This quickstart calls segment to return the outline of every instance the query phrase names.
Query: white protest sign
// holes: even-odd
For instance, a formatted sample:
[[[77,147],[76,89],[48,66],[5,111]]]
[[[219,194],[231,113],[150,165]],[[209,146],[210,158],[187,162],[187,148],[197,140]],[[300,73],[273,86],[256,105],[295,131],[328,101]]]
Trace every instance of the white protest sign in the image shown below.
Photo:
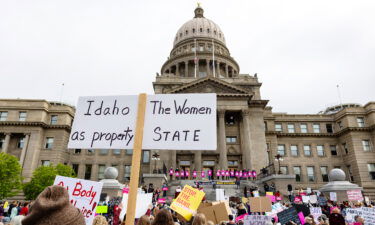
[[[312,190],[309,186],[307,189],[307,193],[310,194],[311,194]]]
[[[310,207],[310,214],[313,215],[314,219],[317,224],[319,224],[318,218],[322,215],[322,212],[321,207]]]
[[[361,190],[348,190],[347,192],[348,200],[351,201],[362,201],[364,200],[362,194]]]
[[[310,203],[314,204],[318,202],[317,197],[316,195],[311,195],[309,196],[310,198]]]
[[[151,193],[143,194],[139,193],[137,194],[136,211],[135,218],[139,218],[144,215],[147,211],[148,207],[152,204],[152,198],[153,194]],[[128,193],[124,193],[123,196],[121,204],[122,205],[122,209],[120,215],[120,219],[122,220],[127,211],[128,197]]]
[[[245,215],[244,220],[244,225],[265,225],[269,223],[267,222],[271,222],[272,218],[271,216],[257,215]]]
[[[224,192],[224,189],[216,189],[216,201],[223,201],[227,200],[225,198]]]
[[[365,225],[375,225],[375,208],[361,207],[363,208],[346,208],[345,211],[345,219],[347,223],[352,223],[356,222],[354,218],[357,214],[365,220]]]
[[[161,149],[184,150],[216,150],[217,141],[216,138],[216,94],[176,94],[172,95],[166,94],[164,95],[148,95],[146,105],[145,119],[142,149]],[[133,149],[138,102],[138,96],[94,96],[90,97],[80,97],[78,101],[75,117],[69,141],[68,148],[72,149],[76,148],[95,149]]]
[[[302,201],[305,203],[309,203],[310,197],[311,196],[302,196]]]
[[[337,193],[335,192],[330,192],[330,200],[333,201],[337,201]]]
[[[102,189],[102,183],[86,180],[66,177],[60,176],[56,176],[54,183],[54,185],[59,185],[65,187],[68,191],[71,204],[80,210],[83,215],[85,219],[86,225],[91,225],[95,215],[96,209],[100,196]]]

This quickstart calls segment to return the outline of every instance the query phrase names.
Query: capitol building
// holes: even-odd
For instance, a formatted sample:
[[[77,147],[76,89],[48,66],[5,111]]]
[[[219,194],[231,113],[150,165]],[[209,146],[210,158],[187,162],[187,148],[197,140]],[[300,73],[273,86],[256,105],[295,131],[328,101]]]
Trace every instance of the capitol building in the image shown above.
[[[147,150],[142,153],[141,174],[151,174],[167,168],[180,168],[191,171],[216,170],[220,169],[237,170],[245,169],[256,170],[259,175],[264,167],[269,173],[293,175],[294,188],[307,188],[318,189],[328,182],[328,174],[331,169],[340,168],[345,171],[348,180],[363,187],[364,194],[375,200],[375,102],[370,102],[364,105],[356,104],[344,104],[326,109],[318,114],[293,114],[273,112],[268,100],[261,97],[261,85],[256,74],[252,75],[244,73],[227,47],[224,33],[216,23],[205,17],[203,8],[199,6],[194,10],[194,17],[181,26],[173,37],[173,47],[167,60],[156,75],[153,85],[155,94],[206,93],[217,93],[217,138],[218,142],[216,151],[161,151]],[[120,182],[128,182],[130,174],[132,150],[119,150],[66,149],[76,108],[65,104],[40,100],[14,99],[0,99],[0,150],[18,157],[23,168],[22,172],[27,182],[37,166],[62,163],[72,166],[79,178],[95,180],[103,179],[105,168],[111,166],[118,168]]]

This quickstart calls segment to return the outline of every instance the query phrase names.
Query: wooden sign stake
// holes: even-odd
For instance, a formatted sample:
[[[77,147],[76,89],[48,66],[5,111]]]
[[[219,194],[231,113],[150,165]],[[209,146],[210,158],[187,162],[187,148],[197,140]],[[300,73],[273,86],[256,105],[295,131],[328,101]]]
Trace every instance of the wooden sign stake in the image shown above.
[[[134,225],[136,209],[136,204],[138,188],[139,181],[140,167],[141,155],[142,151],[143,135],[145,115],[147,94],[143,93],[138,95],[138,107],[136,125],[135,136],[133,150],[132,163],[130,179],[129,191],[127,208],[126,217],[126,225]]]

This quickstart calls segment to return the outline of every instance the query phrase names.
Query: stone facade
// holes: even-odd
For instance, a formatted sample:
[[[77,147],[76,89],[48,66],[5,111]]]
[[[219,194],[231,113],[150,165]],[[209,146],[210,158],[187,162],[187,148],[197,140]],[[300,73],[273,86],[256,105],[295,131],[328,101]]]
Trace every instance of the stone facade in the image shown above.
[[[268,105],[268,101],[261,98],[260,91],[261,84],[256,75],[241,74],[239,66],[231,55],[225,44],[224,34],[216,24],[204,17],[203,9],[199,7],[195,10],[195,17],[183,25],[176,34],[173,48],[168,59],[156,76],[153,86],[156,94],[200,93],[217,93],[217,123],[218,147],[216,151],[142,151],[141,173],[151,173],[155,170],[166,168],[181,168],[189,170],[246,169],[256,170],[259,174],[261,169],[268,166],[270,171],[279,171],[279,164],[274,160],[277,153],[283,156],[280,167],[284,175],[296,175],[297,188],[309,187],[316,189],[327,183],[329,170],[339,167],[345,171],[350,181],[363,187],[365,193],[375,197],[375,153],[373,145],[375,141],[375,102],[370,102],[363,106],[350,104],[333,107],[321,113],[302,115],[298,114],[274,113]],[[40,100],[5,100],[0,100],[0,146],[2,151],[18,156],[23,167],[23,175],[29,179],[33,170],[43,163],[64,163],[72,166],[80,178],[95,180],[103,179],[105,167],[115,166],[119,171],[119,181],[128,182],[131,164],[131,150],[99,150],[77,149],[67,150],[67,143],[75,109],[71,106]],[[151,160],[154,153],[160,154],[160,160]],[[23,116],[22,112],[26,112],[26,121],[20,121]],[[46,146],[47,139],[52,142],[52,146]],[[57,122],[52,122],[52,116],[57,116]]]

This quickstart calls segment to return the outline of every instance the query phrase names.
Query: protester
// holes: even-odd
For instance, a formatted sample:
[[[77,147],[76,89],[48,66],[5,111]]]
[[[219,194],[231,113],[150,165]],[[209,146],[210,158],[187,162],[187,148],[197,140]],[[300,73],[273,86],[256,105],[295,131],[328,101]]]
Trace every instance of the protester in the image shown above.
[[[322,214],[322,215],[318,217],[319,225],[329,225],[329,221],[326,215],[324,214]]]
[[[152,225],[174,225],[174,222],[171,214],[168,210],[164,209],[162,209],[156,214],[155,218],[152,223]]]
[[[69,199],[69,195],[67,191],[64,187],[60,186],[49,186],[39,195],[31,207],[30,212],[22,221],[22,225],[38,225],[53,224],[76,225],[85,225],[85,220],[83,215],[80,210],[71,205]]]
[[[18,214],[22,215],[27,216],[29,209],[28,207],[29,203],[25,202],[22,208],[21,209],[20,213]]]
[[[201,213],[199,213],[195,215],[193,220],[192,225],[206,225],[207,223],[205,215]]]
[[[137,225],[151,225],[151,221],[149,216],[145,215],[144,215],[140,217],[137,223]]]
[[[333,209],[331,214],[329,216],[329,224],[334,225],[345,225],[345,220],[344,218],[340,213],[339,207],[338,209],[337,207]]]
[[[0,202],[0,223],[4,217],[4,206],[3,202]]]
[[[231,225],[236,224],[234,220],[234,219],[233,215],[229,215],[228,218],[229,216],[229,220],[227,224],[227,225]]]
[[[365,224],[365,220],[361,217],[358,215],[356,215],[354,219],[355,219],[356,222],[361,224],[361,225]]]
[[[100,215],[99,215],[95,217],[93,221],[93,224],[91,225],[108,225],[108,223],[105,217]]]

